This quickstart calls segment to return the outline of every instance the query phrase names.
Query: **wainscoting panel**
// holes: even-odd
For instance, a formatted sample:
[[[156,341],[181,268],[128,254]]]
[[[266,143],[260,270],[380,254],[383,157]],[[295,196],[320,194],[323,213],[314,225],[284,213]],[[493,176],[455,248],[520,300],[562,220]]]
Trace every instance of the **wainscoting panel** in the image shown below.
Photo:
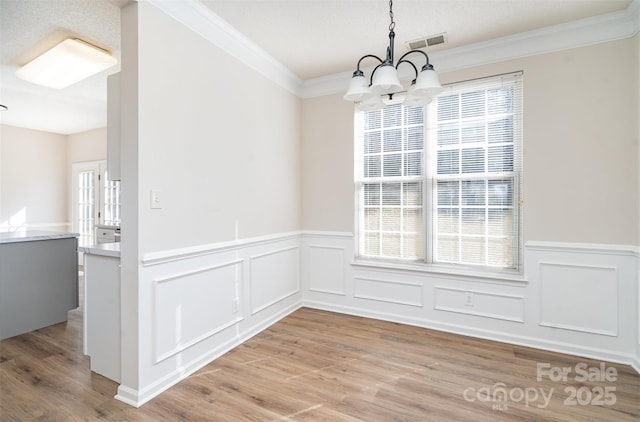
[[[540,262],[540,325],[544,326],[611,336],[618,336],[618,312],[613,312],[618,310],[618,270],[614,267],[610,267],[547,262]]]
[[[524,322],[525,314],[524,297],[520,296],[495,293],[477,290],[468,290],[439,286],[434,287],[435,294],[434,309],[438,310],[497,319],[518,322]]]
[[[423,285],[419,283],[397,281],[360,277],[354,277],[354,297],[360,299],[364,299],[381,302],[386,302],[417,307],[423,307]]]
[[[250,261],[250,296],[251,316],[300,291],[300,277],[299,260],[300,248],[295,246],[285,248],[251,256]]]
[[[344,267],[346,248],[341,246],[316,245],[308,245],[309,257],[308,270],[309,290],[315,292],[342,295],[346,295],[346,271]]]
[[[190,271],[155,280],[153,286],[154,336],[155,364],[197,343],[238,322],[238,315],[232,308],[238,286],[242,277],[242,260],[237,260]]]

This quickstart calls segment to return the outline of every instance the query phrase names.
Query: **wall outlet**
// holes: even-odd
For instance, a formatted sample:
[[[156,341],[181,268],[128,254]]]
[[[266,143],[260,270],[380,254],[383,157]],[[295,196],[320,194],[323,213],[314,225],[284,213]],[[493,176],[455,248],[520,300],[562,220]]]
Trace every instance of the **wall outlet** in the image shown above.
[[[474,294],[470,292],[465,292],[464,299],[464,305],[468,307],[473,307],[474,305]]]
[[[232,313],[236,313],[239,312],[239,298],[234,298],[232,301]]]

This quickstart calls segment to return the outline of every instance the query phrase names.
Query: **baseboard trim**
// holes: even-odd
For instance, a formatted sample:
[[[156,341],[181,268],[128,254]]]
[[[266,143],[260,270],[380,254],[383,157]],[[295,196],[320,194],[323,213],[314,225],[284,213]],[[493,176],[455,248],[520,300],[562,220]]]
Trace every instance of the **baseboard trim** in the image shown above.
[[[537,339],[529,337],[507,334],[489,330],[480,330],[458,325],[443,323],[426,319],[422,319],[387,313],[372,311],[360,308],[330,304],[325,302],[304,300],[302,306],[315,309],[368,318],[409,325],[465,336],[521,346],[586,358],[614,363],[630,365],[640,374],[640,361],[632,355],[621,353],[613,353],[603,349],[580,347],[565,343]]]
[[[250,327],[243,333],[238,335],[214,349],[194,360],[178,368],[142,390],[138,390],[122,385],[119,386],[117,394],[114,398],[125,403],[138,408],[207,365],[246,341],[297,310],[302,306],[300,301],[288,306],[266,319]]]

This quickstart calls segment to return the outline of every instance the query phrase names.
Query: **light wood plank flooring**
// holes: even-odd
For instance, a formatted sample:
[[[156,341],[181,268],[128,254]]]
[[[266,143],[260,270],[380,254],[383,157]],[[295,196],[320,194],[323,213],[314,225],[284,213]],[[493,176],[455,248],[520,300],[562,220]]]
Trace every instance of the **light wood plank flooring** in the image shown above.
[[[576,377],[576,365],[583,364],[589,369],[599,368],[602,362],[391,323],[303,308],[292,314],[138,409],[114,400],[117,384],[90,371],[88,358],[82,355],[82,310],[71,311],[69,321],[0,342],[0,421],[9,421],[252,421],[627,421],[640,420],[640,376],[628,366],[602,363],[617,372],[616,381],[584,381]],[[567,367],[572,369],[565,382],[554,382],[547,377],[537,380],[537,363],[549,364],[550,369]],[[507,395],[504,401],[493,400],[493,393],[502,386]]]

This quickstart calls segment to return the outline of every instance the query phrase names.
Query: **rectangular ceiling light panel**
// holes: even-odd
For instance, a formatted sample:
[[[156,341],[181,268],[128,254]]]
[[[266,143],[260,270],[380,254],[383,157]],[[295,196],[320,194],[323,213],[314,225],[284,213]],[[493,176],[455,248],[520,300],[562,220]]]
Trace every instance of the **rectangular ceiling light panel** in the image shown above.
[[[71,85],[110,67],[117,63],[117,59],[104,50],[77,39],[67,39],[25,65],[16,72],[16,76],[27,81],[37,84],[57,89],[61,89]]]

